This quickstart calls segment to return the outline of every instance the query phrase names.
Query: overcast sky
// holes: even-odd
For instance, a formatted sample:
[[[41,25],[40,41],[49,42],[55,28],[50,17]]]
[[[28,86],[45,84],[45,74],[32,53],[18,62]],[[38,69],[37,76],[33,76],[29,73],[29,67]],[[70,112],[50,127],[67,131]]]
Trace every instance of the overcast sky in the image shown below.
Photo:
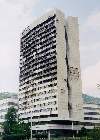
[[[80,48],[81,62],[82,78],[83,88],[83,92],[91,95],[98,96],[100,97],[100,91],[96,86],[100,81],[100,1],[98,0],[0,0],[0,91],[18,92],[18,86],[19,64],[19,50],[20,34],[24,28],[32,22],[38,17],[42,15],[49,9],[54,8],[58,8],[62,10],[66,15],[67,16],[78,16],[79,18],[80,34]]]

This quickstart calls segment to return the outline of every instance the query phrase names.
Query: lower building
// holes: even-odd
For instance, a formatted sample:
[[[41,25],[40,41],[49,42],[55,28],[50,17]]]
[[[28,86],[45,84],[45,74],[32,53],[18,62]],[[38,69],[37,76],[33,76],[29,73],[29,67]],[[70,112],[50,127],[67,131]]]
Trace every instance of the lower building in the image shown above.
[[[1,93],[0,96],[0,134],[1,136],[3,132],[3,128],[2,125],[5,121],[5,115],[6,115],[8,110],[10,107],[14,107],[14,108],[18,109],[18,101],[17,94],[6,93],[5,91],[5,93]]]
[[[6,115],[9,108],[13,106],[14,107],[17,109],[18,109],[18,102],[17,95],[14,95],[14,96],[4,99],[0,100],[0,123],[3,123],[5,120],[5,115]]]
[[[83,108],[84,110],[84,121],[89,122],[96,123],[100,123],[100,105],[92,104],[84,104]]]
[[[83,126],[82,124],[79,123],[81,122],[69,120],[50,120],[52,121],[44,122],[37,122],[37,124],[32,126],[33,132],[32,138],[33,137],[34,137],[38,136],[43,138],[47,138],[47,136],[49,140],[50,140],[51,136],[52,138],[56,137],[54,138],[61,137],[69,137],[67,136],[71,137],[77,135],[79,131],[80,131]]]
[[[100,98],[96,98],[88,95],[83,94],[83,98],[84,104],[83,104],[84,118],[84,124],[86,128],[93,128],[95,126],[100,126]]]

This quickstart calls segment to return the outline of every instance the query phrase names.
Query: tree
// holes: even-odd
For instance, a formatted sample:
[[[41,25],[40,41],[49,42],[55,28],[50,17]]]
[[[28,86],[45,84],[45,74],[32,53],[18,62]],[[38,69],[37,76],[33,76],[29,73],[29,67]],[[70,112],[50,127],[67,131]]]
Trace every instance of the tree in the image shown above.
[[[17,111],[14,107],[10,107],[12,108],[9,108],[7,114],[5,116],[5,121],[3,126],[4,130],[3,136],[3,140],[20,140],[29,139],[30,137],[30,127],[29,123],[25,123],[22,121],[18,119]]]
[[[87,136],[87,132],[88,132],[86,128],[84,127],[82,127],[81,130],[80,130],[78,135],[82,137]]]
[[[16,134],[20,136],[22,136],[27,139],[31,138],[30,137],[30,124],[28,123],[24,123],[23,121],[19,121],[15,126],[13,130],[14,134]]]
[[[3,129],[4,127],[4,134],[9,135],[13,133],[13,130],[15,126],[17,123],[17,111],[14,107],[10,107],[12,108],[9,108],[7,114],[5,116],[5,120],[4,125]]]
[[[100,128],[96,127],[93,128],[95,129],[93,129],[89,132],[88,133],[88,137],[92,138],[94,140],[100,140]]]

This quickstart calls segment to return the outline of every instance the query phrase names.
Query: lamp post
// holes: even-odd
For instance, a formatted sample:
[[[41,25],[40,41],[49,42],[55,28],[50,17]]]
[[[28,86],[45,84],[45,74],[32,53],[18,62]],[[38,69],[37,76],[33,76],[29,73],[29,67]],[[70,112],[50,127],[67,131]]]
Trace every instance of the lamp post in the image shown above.
[[[74,128],[73,122],[72,120],[72,132],[73,130],[73,126]]]
[[[50,140],[50,128],[48,131],[48,140]],[[50,110],[50,114],[49,114],[51,117],[52,109],[50,109]]]
[[[32,108],[31,110],[31,140],[32,140]]]
[[[72,119],[72,127],[73,139],[74,137],[74,123]]]
[[[50,140],[50,130],[48,130],[48,140]]]

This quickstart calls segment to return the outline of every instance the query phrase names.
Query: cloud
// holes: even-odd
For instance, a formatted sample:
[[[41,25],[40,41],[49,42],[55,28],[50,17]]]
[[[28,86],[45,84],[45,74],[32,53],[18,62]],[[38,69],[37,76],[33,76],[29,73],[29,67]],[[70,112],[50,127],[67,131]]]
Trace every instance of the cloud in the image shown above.
[[[100,84],[100,60],[98,63],[92,66],[90,66],[84,70],[82,72],[82,78],[83,90],[84,92],[94,96],[99,96],[100,98],[100,91],[97,86],[97,84]]]
[[[87,18],[84,23],[80,25],[80,46],[81,56],[82,68],[86,68],[88,65],[92,65],[96,64],[99,60],[100,59],[99,55],[100,49],[100,24],[97,23],[100,21],[100,11],[97,12],[93,12],[91,15],[90,14]]]
[[[100,11],[95,11],[97,12],[92,12],[94,13],[89,16],[85,25],[86,26],[90,28],[98,30],[96,29],[98,28],[99,30],[100,26]]]
[[[88,41],[84,43],[86,43],[92,41],[90,42],[94,41],[95,38],[96,42],[98,40],[99,42],[100,38],[99,40],[100,28],[100,11],[94,11],[94,12],[90,14],[87,18],[80,26],[81,35],[83,38],[82,42],[84,42],[84,39],[88,39],[85,41]]]
[[[12,6],[19,7],[17,6],[21,7],[21,11],[23,15],[21,16],[26,15],[30,16],[32,13],[34,6],[36,6],[36,4],[38,4],[40,0],[4,0],[10,5],[11,3]]]
[[[80,24],[80,46],[81,58],[82,74],[83,92],[84,92],[91,95],[95,96],[99,96],[100,98],[100,92],[97,88],[97,84],[100,83],[100,23],[100,11],[94,11],[96,12],[92,12],[87,18],[81,26]]]
[[[100,61],[100,42],[94,42],[96,41],[92,42],[91,40],[91,43],[87,43],[83,44],[81,43],[80,51],[81,55],[80,54],[81,59],[81,63],[82,69],[84,69],[88,67],[89,66],[90,66],[94,65]]]

